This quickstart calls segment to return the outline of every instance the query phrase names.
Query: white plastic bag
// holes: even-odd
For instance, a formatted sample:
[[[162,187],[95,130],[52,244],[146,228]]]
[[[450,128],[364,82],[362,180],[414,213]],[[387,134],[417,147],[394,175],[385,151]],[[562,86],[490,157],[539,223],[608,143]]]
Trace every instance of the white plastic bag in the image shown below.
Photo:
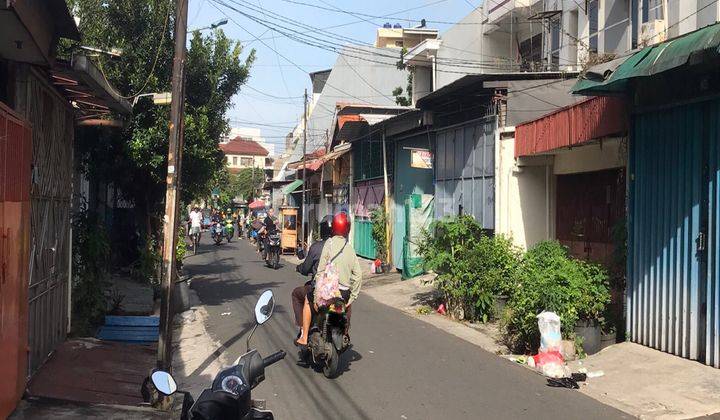
[[[541,336],[539,352],[560,351],[562,338],[561,333],[561,325],[560,318],[556,313],[545,311],[537,315],[538,321],[538,326]]]

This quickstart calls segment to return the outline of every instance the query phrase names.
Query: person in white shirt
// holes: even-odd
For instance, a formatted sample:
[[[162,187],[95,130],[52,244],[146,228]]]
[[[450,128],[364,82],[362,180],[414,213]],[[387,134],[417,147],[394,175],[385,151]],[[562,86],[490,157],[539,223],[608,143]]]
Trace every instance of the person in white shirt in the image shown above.
[[[190,236],[196,233],[200,236],[202,224],[202,213],[198,207],[196,207],[190,212],[189,217],[191,225],[190,232]]]

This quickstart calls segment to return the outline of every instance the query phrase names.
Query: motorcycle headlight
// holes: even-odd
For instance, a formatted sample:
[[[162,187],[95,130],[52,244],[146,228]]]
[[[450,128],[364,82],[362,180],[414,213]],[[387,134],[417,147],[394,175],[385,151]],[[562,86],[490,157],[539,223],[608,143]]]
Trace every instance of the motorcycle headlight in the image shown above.
[[[235,375],[229,375],[222,380],[221,386],[224,391],[230,393],[234,395],[238,395],[240,390],[243,385],[241,378]]]

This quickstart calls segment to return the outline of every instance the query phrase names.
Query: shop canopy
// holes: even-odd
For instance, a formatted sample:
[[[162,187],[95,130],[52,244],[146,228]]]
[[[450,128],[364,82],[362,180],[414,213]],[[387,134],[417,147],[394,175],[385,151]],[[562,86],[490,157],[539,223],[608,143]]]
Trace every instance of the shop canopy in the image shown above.
[[[613,70],[609,70],[600,75],[592,69],[579,79],[572,89],[573,93],[585,95],[610,95],[622,93],[627,89],[628,82],[633,79],[651,76],[685,65],[699,64],[709,59],[720,57],[720,23],[718,23],[638,51],[625,60]]]
[[[299,180],[295,180],[282,189],[284,195],[293,193],[296,190],[303,184],[303,180]]]

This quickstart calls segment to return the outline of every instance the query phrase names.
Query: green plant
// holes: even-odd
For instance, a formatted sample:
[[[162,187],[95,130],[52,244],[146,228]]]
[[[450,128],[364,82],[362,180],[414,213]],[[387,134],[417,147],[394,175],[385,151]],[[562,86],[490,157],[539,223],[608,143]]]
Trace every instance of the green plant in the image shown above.
[[[90,329],[100,321],[105,313],[107,302],[105,293],[108,277],[108,268],[110,256],[110,246],[108,237],[104,226],[96,213],[87,209],[87,204],[83,202],[78,210],[73,216],[72,224],[73,228],[73,253],[72,257],[73,277],[72,286],[73,324],[74,328],[79,334],[90,333]]]
[[[117,315],[121,313],[122,309],[122,305],[124,300],[126,296],[119,291],[115,287],[110,291],[109,302],[109,308],[108,313]]]
[[[372,232],[372,237],[375,243],[377,258],[386,263],[388,254],[386,247],[386,226],[387,220],[384,206],[380,205],[371,212]]]
[[[517,271],[518,284],[508,303],[506,312],[503,317],[502,326],[505,339],[510,347],[519,351],[534,350],[539,345],[539,336],[536,315],[544,310],[553,311],[560,316],[562,324],[562,333],[565,338],[574,338],[574,328],[578,320],[599,320],[610,300],[608,276],[604,268],[599,265],[570,258],[566,249],[556,241],[546,241],[538,244],[526,253]]]
[[[179,226],[177,235],[176,254],[176,259],[179,267],[181,265],[183,260],[187,253],[188,245],[186,238],[187,237],[186,230],[185,226]]]
[[[510,239],[501,235],[493,237],[484,232],[479,224],[469,215],[435,222],[420,245],[419,250],[426,264],[426,269],[433,270],[439,274],[434,285],[442,292],[453,312],[461,309],[463,318],[479,320],[485,322],[493,315],[495,295],[511,295],[515,287],[515,274],[521,255],[520,250],[512,244]]]
[[[158,244],[152,235],[147,235],[144,246],[139,249],[139,257],[131,267],[130,274],[133,279],[137,281],[154,285],[159,284],[159,271],[162,260],[162,256],[158,250]]]
[[[430,306],[426,305],[423,305],[416,308],[416,313],[419,315],[427,315],[433,312],[433,310]]]

